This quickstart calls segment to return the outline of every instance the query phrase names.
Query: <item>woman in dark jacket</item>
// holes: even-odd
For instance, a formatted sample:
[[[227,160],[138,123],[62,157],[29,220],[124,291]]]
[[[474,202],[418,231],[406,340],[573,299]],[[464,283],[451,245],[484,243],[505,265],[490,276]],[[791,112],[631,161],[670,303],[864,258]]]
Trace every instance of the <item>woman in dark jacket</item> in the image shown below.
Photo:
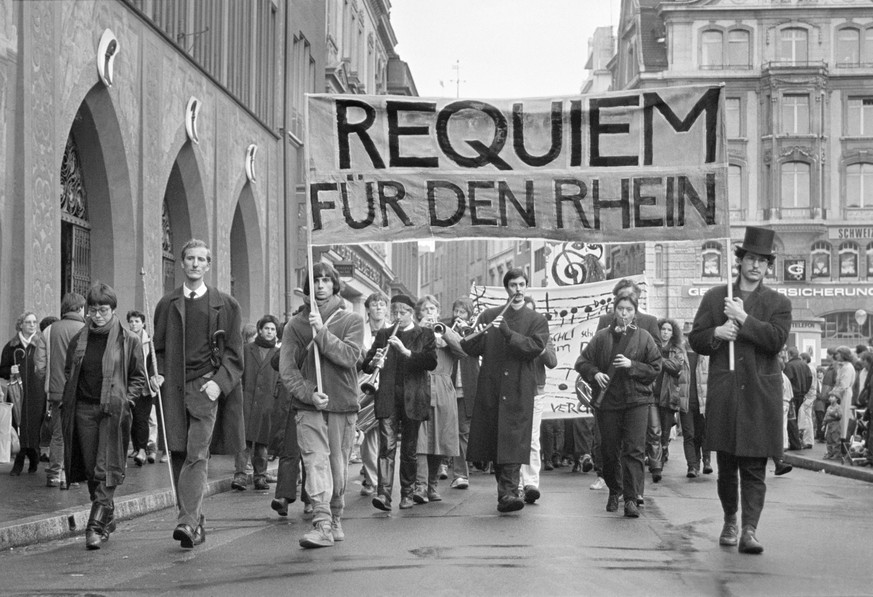
[[[636,294],[623,294],[616,297],[614,303],[615,319],[609,326],[597,332],[575,364],[575,369],[597,393],[595,416],[600,431],[604,478],[609,488],[609,496],[606,508],[610,513],[618,510],[619,493],[624,494],[624,516],[635,518],[639,516],[636,496],[643,495],[644,481],[644,455],[649,406],[652,402],[652,384],[661,370],[661,354],[654,340],[648,332],[635,325],[638,302]]]
[[[687,413],[688,405],[688,398],[687,359],[682,331],[678,323],[670,319],[659,319],[658,324],[661,340],[662,367],[653,389],[658,408],[661,432],[661,469],[668,459],[668,449],[671,431],[676,422],[676,412],[682,410]],[[653,481],[657,482],[661,479],[660,469],[657,476],[653,473]]]
[[[61,407],[66,483],[87,481],[92,505],[85,533],[87,549],[98,549],[114,529],[114,491],[124,480],[126,468],[126,454],[132,418],[130,406],[143,395],[147,383],[140,338],[122,326],[115,312],[117,301],[115,291],[103,282],[92,285],[87,298],[88,324],[71,339],[66,358],[66,380]]]
[[[46,407],[46,397],[43,378],[35,370],[35,353],[41,337],[37,327],[37,315],[31,311],[26,311],[18,317],[16,324],[17,335],[4,346],[0,360],[0,377],[12,382],[21,383],[21,401],[13,410],[13,425],[17,427],[20,443],[20,450],[16,456],[9,475],[18,476],[22,471],[25,457],[29,460],[28,473],[35,473],[38,467],[40,432]]]
[[[267,480],[267,449],[270,442],[271,426],[271,419],[274,403],[274,392],[279,373],[271,367],[272,357],[280,351],[277,346],[278,320],[275,316],[267,314],[257,322],[257,334],[253,341],[244,345],[244,368],[242,377],[246,448],[238,453],[236,459],[236,468],[232,488],[245,490],[247,482],[245,467],[250,457],[253,469],[254,487],[257,491],[270,489]]]

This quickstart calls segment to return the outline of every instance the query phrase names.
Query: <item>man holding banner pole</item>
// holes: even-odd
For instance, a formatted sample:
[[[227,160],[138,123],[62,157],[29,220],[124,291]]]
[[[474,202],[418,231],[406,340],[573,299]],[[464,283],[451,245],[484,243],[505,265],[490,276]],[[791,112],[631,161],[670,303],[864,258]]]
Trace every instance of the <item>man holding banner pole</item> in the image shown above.
[[[480,315],[475,332],[462,340],[461,344],[467,355],[482,357],[476,400],[472,417],[467,457],[473,461],[491,461],[494,465],[498,494],[498,511],[502,513],[523,509],[525,501],[519,496],[520,464],[529,462],[534,404],[534,398],[537,392],[536,359],[546,347],[549,335],[549,326],[544,316],[525,307],[524,296],[528,280],[523,270],[513,267],[504,275],[503,284],[509,299],[505,306],[487,309]]]
[[[710,356],[707,397],[707,426],[704,450],[717,450],[718,474],[717,488],[724,514],[724,525],[719,538],[720,546],[738,546],[739,553],[758,554],[764,549],[756,537],[756,529],[764,505],[766,465],[769,456],[778,461],[782,459],[782,377],[779,362],[779,353],[787,339],[791,324],[791,300],[764,286],[763,279],[775,257],[773,251],[774,231],[765,228],[747,227],[743,245],[735,248],[739,275],[733,285],[731,297],[726,286],[713,287],[702,299],[689,336],[690,345],[696,353]],[[729,366],[729,344],[735,344],[735,368]],[[742,505],[742,532],[739,536],[737,513]]]

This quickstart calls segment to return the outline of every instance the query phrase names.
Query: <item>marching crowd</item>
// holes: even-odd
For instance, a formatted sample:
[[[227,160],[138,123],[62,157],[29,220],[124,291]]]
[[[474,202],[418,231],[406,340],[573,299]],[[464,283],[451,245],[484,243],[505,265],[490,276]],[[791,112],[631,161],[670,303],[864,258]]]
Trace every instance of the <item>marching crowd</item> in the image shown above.
[[[739,274],[732,287],[714,287],[703,299],[686,339],[681,323],[639,311],[640,289],[629,279],[615,285],[612,311],[599,319],[597,332],[576,359],[577,395],[595,416],[542,421],[545,370],[558,364],[547,321],[527,294],[525,271],[511,268],[503,278],[507,304],[475,313],[470,298],[459,297],[446,312],[435,297],[373,294],[365,301],[366,319],[345,308],[339,275],[330,264],[316,263],[303,289],[308,301],[282,326],[276,316],[264,315],[245,339],[237,301],[203,281],[211,265],[211,250],[194,238],[181,251],[185,283],[158,301],[149,335],[149,309],[128,311],[122,326],[114,289],[96,283],[85,297],[70,292],[62,300],[60,320],[23,312],[0,356],[0,373],[20,445],[10,474],[35,473],[41,457],[47,460],[46,485],[63,489],[86,482],[92,504],[85,538],[88,549],[99,549],[115,529],[114,492],[123,482],[129,458],[139,467],[159,459],[170,464],[178,512],[173,538],[188,550],[206,541],[203,506],[209,456],[215,453],[235,456],[234,490],[246,490],[250,465],[257,490],[276,484],[270,507],[282,517],[299,497],[313,525],[299,540],[304,548],[326,547],[344,539],[343,516],[351,463],[360,462],[361,492],[379,512],[395,508],[395,467],[399,474],[399,510],[442,500],[445,490],[467,490],[473,467],[494,475],[498,512],[515,512],[542,498],[539,472],[564,466],[597,474],[590,489],[607,489],[606,510],[636,519],[645,503],[646,472],[658,484],[670,455],[670,436],[681,435],[687,478],[717,472],[724,524],[718,543],[750,554],[764,551],[755,533],[764,507],[766,462],[773,458],[778,476],[791,470],[782,460],[783,449],[809,449],[815,441],[827,442],[827,459],[873,454],[869,446],[852,446],[851,438],[872,427],[863,415],[870,393],[873,353],[865,347],[829,349],[829,364],[816,368],[807,354],[786,346],[791,320],[791,302],[761,282],[772,258],[772,230],[750,227],[736,253]],[[266,471],[270,458],[279,459],[275,480]]]

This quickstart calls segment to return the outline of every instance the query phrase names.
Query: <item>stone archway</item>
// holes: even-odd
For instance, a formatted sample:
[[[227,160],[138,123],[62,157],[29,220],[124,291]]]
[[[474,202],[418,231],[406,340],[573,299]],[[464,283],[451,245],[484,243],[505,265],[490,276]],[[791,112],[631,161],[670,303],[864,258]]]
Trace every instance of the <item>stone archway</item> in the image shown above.
[[[252,187],[249,182],[242,187],[234,214],[230,235],[231,281],[231,293],[240,304],[243,321],[253,321],[265,314],[268,303],[265,299],[264,264],[263,244],[261,234],[262,228],[258,214]]]
[[[171,168],[163,199],[162,216],[162,265],[163,293],[168,292],[183,283],[184,275],[178,264],[181,254],[181,248],[189,239],[197,237],[209,243],[207,216],[205,210],[205,198],[201,173],[197,158],[190,142],[182,146]]]
[[[114,286],[121,302],[133,301],[138,273],[133,201],[125,148],[115,108],[106,89],[98,85],[91,89],[80,104],[70,129],[60,171],[61,185],[61,267],[62,275],[59,299],[68,290],[85,294],[93,281],[100,280]]]

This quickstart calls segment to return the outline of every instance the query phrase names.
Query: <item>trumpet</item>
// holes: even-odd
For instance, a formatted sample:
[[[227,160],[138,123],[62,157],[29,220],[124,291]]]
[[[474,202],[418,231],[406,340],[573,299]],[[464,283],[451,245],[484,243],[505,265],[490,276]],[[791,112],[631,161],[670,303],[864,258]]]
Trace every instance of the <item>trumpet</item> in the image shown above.
[[[467,337],[474,332],[474,326],[460,319],[456,319],[451,329],[463,337]]]
[[[380,372],[384,366],[387,353],[391,346],[390,343],[386,343],[382,356],[373,363],[374,371],[365,378],[360,385],[360,390],[366,394],[376,394],[379,388]],[[394,337],[399,327],[399,320],[395,325],[389,337]]]

